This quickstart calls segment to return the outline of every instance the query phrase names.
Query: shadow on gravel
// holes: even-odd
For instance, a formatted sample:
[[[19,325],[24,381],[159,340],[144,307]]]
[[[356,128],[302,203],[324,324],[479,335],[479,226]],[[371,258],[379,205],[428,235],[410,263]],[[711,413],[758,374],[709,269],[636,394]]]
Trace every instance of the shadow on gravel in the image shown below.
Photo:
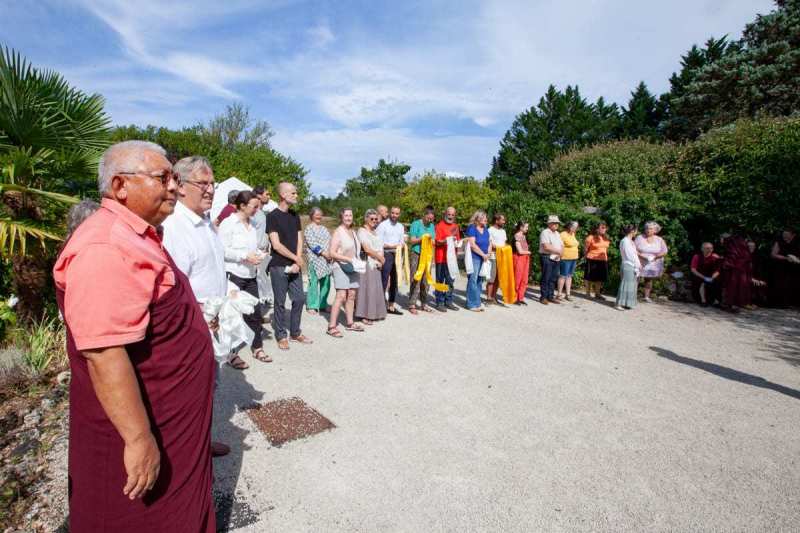
[[[750,374],[712,363],[679,355],[669,350],[657,347],[651,346],[649,348],[660,357],[705,371],[728,380],[735,381],[749,385],[774,391],[791,397],[800,400],[800,391],[771,382],[761,377]]]
[[[800,367],[800,313],[793,309],[781,309],[761,308],[734,314],[714,308],[704,308],[694,304],[686,303],[674,308],[684,315],[704,320],[730,323],[737,327],[764,334],[763,341],[759,344],[759,348],[769,352],[777,358],[796,367]]]
[[[245,371],[236,370],[224,364],[219,375],[220,384],[225,384],[224,390],[221,386],[216,392],[214,418],[212,429],[212,438],[230,446],[231,452],[226,456],[214,459],[214,472],[215,478],[213,491],[216,509],[217,531],[224,532],[255,524],[259,519],[259,515],[248,503],[242,494],[237,494],[236,490],[241,472],[244,452],[247,448],[243,441],[249,432],[233,423],[232,418],[238,412],[255,405],[263,398],[263,393],[255,389],[246,379]]]

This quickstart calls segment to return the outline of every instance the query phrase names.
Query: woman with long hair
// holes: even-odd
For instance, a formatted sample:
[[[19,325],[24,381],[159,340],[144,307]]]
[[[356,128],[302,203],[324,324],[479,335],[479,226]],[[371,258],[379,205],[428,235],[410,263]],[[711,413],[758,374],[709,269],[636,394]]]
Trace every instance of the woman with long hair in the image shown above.
[[[513,259],[516,295],[516,305],[527,305],[524,299],[526,294],[530,272],[530,260],[531,254],[527,239],[527,233],[529,229],[529,223],[521,221],[515,225],[513,236]]]
[[[620,255],[621,263],[620,270],[621,280],[616,301],[616,309],[621,311],[634,308],[637,302],[638,280],[642,267],[634,241],[637,231],[636,225],[629,224],[623,227],[624,236],[620,243]]]
[[[339,216],[340,224],[333,233],[328,251],[332,264],[331,274],[333,278],[334,288],[336,292],[334,301],[331,307],[327,334],[336,338],[341,338],[342,334],[338,328],[338,320],[341,308],[345,308],[346,325],[347,329],[356,332],[363,331],[362,327],[354,322],[354,310],[356,298],[359,287],[359,275],[355,270],[353,264],[360,254],[360,244],[353,228],[353,210],[347,207],[340,210]]]

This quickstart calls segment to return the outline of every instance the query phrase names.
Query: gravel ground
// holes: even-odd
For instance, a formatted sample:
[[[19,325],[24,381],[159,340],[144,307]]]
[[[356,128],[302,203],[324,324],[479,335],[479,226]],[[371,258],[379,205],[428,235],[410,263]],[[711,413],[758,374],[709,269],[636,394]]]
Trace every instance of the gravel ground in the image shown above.
[[[231,455],[215,460],[216,491],[221,527],[233,531],[799,531],[800,523],[800,317],[797,313],[761,310],[735,316],[665,300],[622,313],[607,305],[579,298],[565,305],[491,308],[485,313],[456,312],[396,317],[339,340],[324,335],[325,319],[303,314],[304,332],[315,340],[313,347],[293,344],[290,352],[278,352],[271,340],[265,344],[277,361],[266,365],[245,356],[252,366],[243,373],[225,367],[216,401],[215,438],[233,446]],[[336,429],[272,448],[242,409],[249,405],[297,396],[332,421]]]

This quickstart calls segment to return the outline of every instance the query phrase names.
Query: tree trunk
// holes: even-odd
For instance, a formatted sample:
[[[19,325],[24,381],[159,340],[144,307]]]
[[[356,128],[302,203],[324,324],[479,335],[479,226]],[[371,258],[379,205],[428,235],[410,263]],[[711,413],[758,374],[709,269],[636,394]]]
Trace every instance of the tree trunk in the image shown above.
[[[12,259],[13,284],[15,293],[19,300],[16,307],[16,312],[19,325],[26,325],[38,321],[42,318],[45,308],[44,303],[49,275],[49,262],[40,249],[32,248],[25,256],[14,255]]]

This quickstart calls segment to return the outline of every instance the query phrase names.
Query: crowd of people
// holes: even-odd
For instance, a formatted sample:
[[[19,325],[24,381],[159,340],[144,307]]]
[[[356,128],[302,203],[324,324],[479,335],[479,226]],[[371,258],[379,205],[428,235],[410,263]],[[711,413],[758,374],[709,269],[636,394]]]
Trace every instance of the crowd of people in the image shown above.
[[[504,214],[473,213],[466,228],[458,226],[456,208],[447,206],[439,220],[430,205],[406,228],[400,207],[375,206],[357,222],[352,209],[341,209],[336,229],[329,231],[320,208],[311,208],[305,228],[296,210],[297,188],[288,182],[277,185],[277,203],[264,187],[230,193],[228,203],[213,220],[209,215],[216,190],[213,170],[205,157],[191,156],[170,164],[162,147],[145,141],[126,141],[110,147],[100,160],[98,182],[102,203],[82,202],[69,213],[68,236],[53,270],[59,305],[67,327],[71,370],[69,457],[71,531],[214,531],[211,457],[227,454],[228,446],[210,440],[213,397],[220,363],[242,371],[249,365],[239,354],[245,343],[220,350],[222,333],[240,324],[250,331],[232,338],[247,338],[254,361],[272,362],[264,345],[265,323],[271,306],[271,331],[279,351],[313,343],[301,329],[303,307],[310,316],[328,312],[327,335],[341,339],[340,318],[346,332],[361,332],[392,315],[456,312],[455,281],[466,273],[465,309],[479,314],[494,306],[528,305],[531,256],[536,253],[541,266],[540,303],[547,306],[573,300],[573,276],[582,261],[587,297],[600,300],[609,277],[610,227],[600,221],[580,243],[577,222],[563,224],[557,215],[547,216],[535,247],[529,246],[529,223],[518,222],[509,236]],[[800,241],[789,229],[772,246],[770,271],[754,258],[755,244],[738,234],[723,236],[720,256],[710,242],[691,261],[692,290],[701,305],[719,304],[733,310],[770,298],[779,305],[796,305],[800,287]],[[645,302],[651,301],[655,281],[663,276],[668,249],[657,222],[647,222],[640,236],[635,225],[624,226],[619,244],[621,280],[614,307],[622,311],[636,306],[641,282]],[[239,316],[210,310],[210,303],[235,300]],[[406,311],[401,310],[397,294],[408,286]]]

